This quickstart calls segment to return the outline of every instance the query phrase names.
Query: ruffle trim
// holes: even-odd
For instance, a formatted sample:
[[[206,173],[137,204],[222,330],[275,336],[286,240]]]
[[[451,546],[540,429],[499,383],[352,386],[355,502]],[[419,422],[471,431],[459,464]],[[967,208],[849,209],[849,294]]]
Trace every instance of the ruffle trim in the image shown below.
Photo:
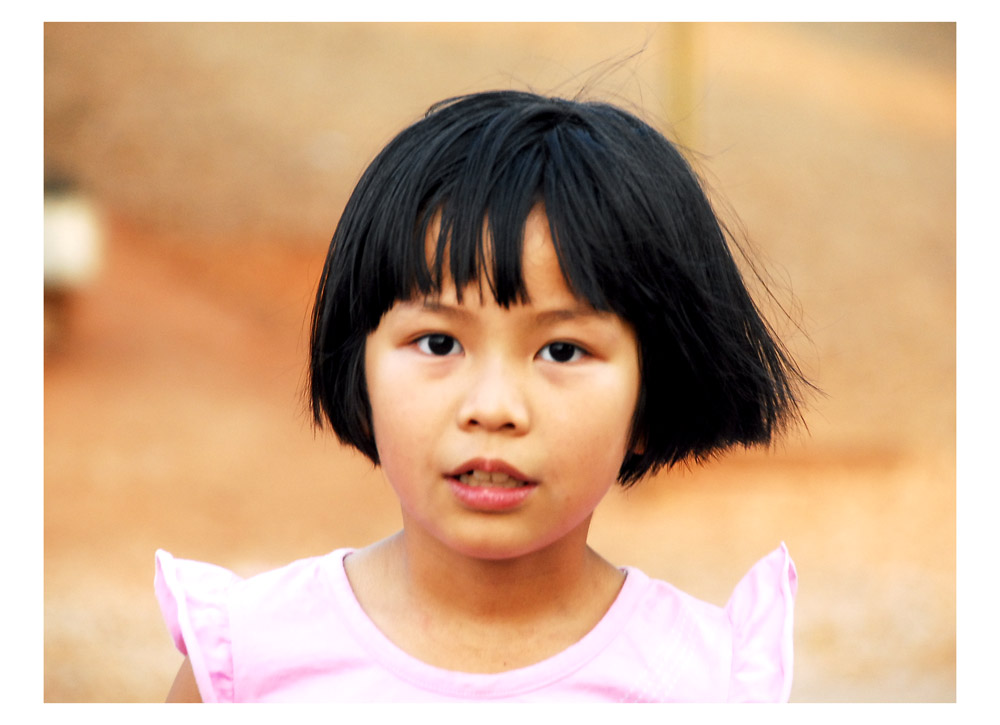
[[[754,565],[735,588],[725,608],[733,633],[733,655],[729,697],[729,702],[787,702],[790,696],[793,668],[793,619],[794,601],[797,590],[797,573],[786,546],[783,542],[780,547]]]
[[[189,658],[203,702],[232,702],[234,698],[233,685],[233,667],[228,605],[229,591],[241,578],[228,570],[208,563],[177,559],[166,551],[158,550],[155,556],[156,568],[154,587],[164,621],[177,649]]]

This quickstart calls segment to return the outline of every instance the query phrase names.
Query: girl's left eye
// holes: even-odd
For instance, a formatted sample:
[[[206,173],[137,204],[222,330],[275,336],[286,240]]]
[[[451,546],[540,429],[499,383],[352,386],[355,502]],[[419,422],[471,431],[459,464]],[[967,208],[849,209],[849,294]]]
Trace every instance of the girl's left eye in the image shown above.
[[[582,358],[586,353],[582,348],[572,343],[564,342],[554,342],[546,345],[540,350],[539,355],[543,360],[550,362],[563,363],[574,362]]]
[[[452,336],[444,334],[429,334],[421,337],[415,341],[418,349],[423,353],[434,356],[442,356],[455,355],[462,352],[461,344]]]

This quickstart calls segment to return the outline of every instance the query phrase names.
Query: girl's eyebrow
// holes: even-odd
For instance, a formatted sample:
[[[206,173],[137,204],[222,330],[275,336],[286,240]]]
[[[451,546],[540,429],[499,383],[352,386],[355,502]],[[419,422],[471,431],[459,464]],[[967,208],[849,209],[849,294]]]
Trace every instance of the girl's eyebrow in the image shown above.
[[[433,299],[425,298],[418,304],[421,311],[429,312],[453,317],[468,318],[472,314],[461,306],[445,304]]]
[[[534,316],[536,324],[543,325],[584,318],[589,319],[602,319],[611,313],[602,312],[584,303],[581,303],[571,308],[561,308],[541,311]],[[472,313],[460,305],[449,305],[433,299],[426,298],[419,304],[423,311],[435,313],[453,317],[464,318],[470,317]]]
[[[607,313],[603,313],[588,305],[582,304],[575,307],[566,309],[557,309],[542,311],[536,315],[536,322],[541,325],[558,322],[585,319],[601,319],[607,316]]]

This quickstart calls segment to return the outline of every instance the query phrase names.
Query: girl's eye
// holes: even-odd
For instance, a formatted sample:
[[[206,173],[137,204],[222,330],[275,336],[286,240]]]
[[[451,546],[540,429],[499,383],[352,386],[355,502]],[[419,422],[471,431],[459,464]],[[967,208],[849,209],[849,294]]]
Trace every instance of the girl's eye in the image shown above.
[[[584,350],[575,344],[564,342],[553,342],[543,347],[538,355],[544,360],[550,362],[563,363],[574,362],[580,359],[586,354]]]
[[[445,356],[458,354],[463,351],[460,343],[454,338],[445,334],[430,334],[422,337],[415,341],[419,350],[426,354],[434,356]]]

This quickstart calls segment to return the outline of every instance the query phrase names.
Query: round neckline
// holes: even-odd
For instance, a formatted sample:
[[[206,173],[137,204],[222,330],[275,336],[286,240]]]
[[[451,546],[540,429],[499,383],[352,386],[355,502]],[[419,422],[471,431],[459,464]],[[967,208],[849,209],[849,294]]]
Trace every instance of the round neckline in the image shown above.
[[[446,669],[429,664],[405,652],[387,637],[366,614],[355,596],[346,573],[344,560],[355,549],[338,549],[328,556],[329,566],[324,567],[328,573],[335,602],[356,641],[379,665],[399,678],[421,689],[458,698],[501,698],[539,689],[564,678],[590,661],[614,640],[626,625],[640,600],[648,579],[640,570],[629,567],[621,568],[626,576],[617,596],[605,614],[593,628],[579,640],[562,651],[542,661],[523,667],[498,673],[471,673]]]

